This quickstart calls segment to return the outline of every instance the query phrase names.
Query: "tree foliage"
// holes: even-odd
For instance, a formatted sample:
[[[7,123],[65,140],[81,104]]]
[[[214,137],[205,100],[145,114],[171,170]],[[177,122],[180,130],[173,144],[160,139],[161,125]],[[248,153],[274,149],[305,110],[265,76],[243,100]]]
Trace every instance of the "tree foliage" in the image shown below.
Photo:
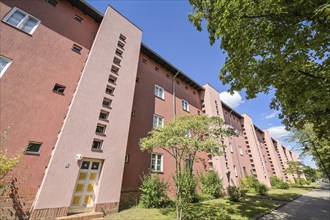
[[[202,193],[210,195],[214,198],[218,198],[220,195],[221,191],[223,188],[222,181],[219,177],[216,171],[212,170],[205,173],[200,176],[201,188]]]
[[[192,200],[196,184],[194,179],[193,170],[194,163],[198,158],[196,157],[198,152],[207,152],[219,155],[223,147],[219,141],[219,138],[235,134],[233,130],[231,129],[224,128],[224,123],[220,117],[210,117],[206,115],[184,115],[179,117],[175,120],[167,123],[165,127],[155,129],[149,132],[148,136],[140,140],[140,148],[144,151],[152,151],[155,149],[162,149],[175,159],[175,168],[176,166],[174,177],[176,187],[177,205],[177,218],[181,220],[183,207]],[[189,160],[189,164],[185,162]]]
[[[297,161],[287,161],[287,163],[288,167],[284,170],[285,173],[295,175],[298,177],[299,184],[302,185],[301,177],[303,174],[303,170],[304,166],[301,162]]]
[[[205,20],[208,33],[212,45],[217,39],[221,39],[220,47],[225,51],[227,55],[225,63],[220,72],[220,78],[222,82],[231,86],[231,91],[246,89],[247,98],[254,98],[260,92],[267,93],[271,90],[275,89],[275,95],[270,105],[273,109],[281,110],[280,118],[287,127],[303,128],[305,123],[312,123],[317,134],[321,137],[330,137],[330,26],[330,4],[328,0],[302,0],[298,1],[268,0],[257,1],[253,0],[190,0],[193,10],[188,19],[201,31]]]

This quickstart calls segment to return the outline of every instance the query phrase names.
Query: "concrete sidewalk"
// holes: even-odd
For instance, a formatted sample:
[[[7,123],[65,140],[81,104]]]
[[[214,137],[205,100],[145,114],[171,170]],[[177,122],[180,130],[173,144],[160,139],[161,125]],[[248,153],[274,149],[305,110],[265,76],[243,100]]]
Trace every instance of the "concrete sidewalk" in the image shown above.
[[[258,219],[260,220],[319,220],[330,220],[330,189],[329,185],[324,184],[319,186],[295,200],[290,202],[276,210]]]

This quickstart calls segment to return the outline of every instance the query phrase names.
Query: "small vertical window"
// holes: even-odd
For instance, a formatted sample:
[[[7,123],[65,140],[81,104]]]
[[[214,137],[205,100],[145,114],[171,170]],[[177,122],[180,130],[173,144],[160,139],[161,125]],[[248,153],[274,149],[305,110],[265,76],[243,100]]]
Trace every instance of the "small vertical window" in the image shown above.
[[[119,70],[119,68],[113,65],[112,64],[111,71],[113,73],[118,74]]]
[[[231,143],[229,143],[230,152],[233,153],[233,147]]]
[[[101,110],[99,115],[99,119],[104,120],[108,120],[109,114],[109,112]]]
[[[180,81],[178,80],[176,80],[177,85],[180,85]]]
[[[123,51],[119,49],[116,49],[116,50],[115,54],[121,57],[122,57],[123,53]]]
[[[117,78],[111,75],[109,75],[108,82],[114,84],[116,84]]]
[[[131,116],[134,117],[135,117],[135,113],[136,114],[134,109],[133,111],[132,109]]]
[[[59,84],[55,84],[54,89],[53,87],[53,92],[61,94],[64,94],[64,92],[66,88],[66,87]]]
[[[232,167],[234,168],[234,172],[236,177],[238,176],[237,170],[235,165]]]
[[[113,63],[115,64],[119,66],[120,66],[121,60],[119,58],[115,57],[114,56]]]
[[[162,128],[164,125],[164,121],[163,117],[157,115],[153,115],[153,128]]]
[[[56,6],[58,2],[55,0],[46,0],[46,2],[55,7],[56,7]]]
[[[129,163],[130,155],[131,154],[126,154],[125,157],[125,163]]]
[[[166,74],[166,78],[170,79],[170,75],[168,74]]]
[[[120,34],[119,39],[124,42],[126,42],[126,36],[125,36],[122,34]]]
[[[111,108],[111,106],[112,100],[107,98],[104,98],[102,104],[104,107]]]
[[[114,90],[116,89],[108,85],[106,88],[105,92],[110,95],[114,95]]]
[[[188,90],[188,86],[185,86],[185,89]]]
[[[187,101],[183,100],[182,101],[182,109],[185,111],[189,112],[189,103]]]
[[[19,9],[16,7],[15,7],[4,17],[3,21],[27,33],[32,34],[38,26],[40,24],[40,20],[30,15],[24,11]]]
[[[159,67],[155,66],[155,71],[159,72]]]
[[[100,151],[102,149],[103,141],[103,140],[94,139],[93,142],[92,146],[92,150]]]
[[[155,96],[160,97],[158,98],[164,99],[164,89],[161,87],[157,85],[155,85],[155,89],[154,92]]]
[[[138,77],[136,77],[136,83],[139,83],[140,78]]]
[[[156,172],[163,172],[163,155],[161,154],[156,153],[152,153],[151,156],[151,171]]]
[[[243,150],[241,146],[239,146],[239,151],[240,155],[243,155]]]
[[[125,44],[123,42],[119,41],[118,40],[117,46],[122,49],[124,50],[124,48]]]
[[[74,18],[77,22],[82,23],[84,19],[81,17],[77,15],[75,15]]]
[[[79,46],[75,44],[73,44],[72,51],[73,51],[79,54],[81,53],[82,47]]]
[[[29,143],[25,151],[23,152],[26,154],[39,154],[42,143],[36,142],[29,142]]]
[[[0,78],[1,78],[12,62],[13,61],[9,59],[2,56],[0,56]]]
[[[106,129],[106,125],[101,124],[97,124],[96,131],[94,131],[98,134],[105,134]]]
[[[147,64],[147,59],[143,58],[142,59],[142,63]]]

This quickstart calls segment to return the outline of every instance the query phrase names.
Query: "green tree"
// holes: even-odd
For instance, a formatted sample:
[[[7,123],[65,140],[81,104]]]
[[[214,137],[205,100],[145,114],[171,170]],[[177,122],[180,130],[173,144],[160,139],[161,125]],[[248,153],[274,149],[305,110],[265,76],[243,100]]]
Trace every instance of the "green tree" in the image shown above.
[[[318,179],[317,170],[309,166],[304,166],[303,171],[305,176],[307,180],[311,182],[315,182],[316,179]]]
[[[280,117],[287,128],[295,127],[301,130],[306,123],[314,123],[314,129],[319,137],[324,137],[329,139],[330,135],[330,44],[330,5],[329,0],[304,0],[296,1],[274,0],[244,0],[189,0],[193,10],[188,19],[201,31],[205,20],[211,45],[217,40],[221,39],[220,46],[227,55],[225,63],[220,72],[220,78],[222,82],[231,86],[230,91],[246,89],[247,98],[254,98],[259,93],[267,93],[274,89],[275,95],[270,104],[271,108],[281,111]]]
[[[202,193],[210,195],[214,198],[218,198],[220,195],[220,193],[223,188],[222,181],[219,177],[218,173],[216,171],[212,170],[205,173],[204,173],[200,176],[201,188]]]
[[[11,179],[7,177],[7,174],[18,164],[20,160],[20,155],[10,156],[7,153],[7,138],[9,130],[9,128],[3,131],[0,137],[0,196],[10,185]]]
[[[151,151],[154,149],[162,149],[175,159],[175,168],[174,179],[176,187],[176,207],[177,219],[182,219],[183,215],[183,209],[187,203],[191,202],[192,196],[192,188],[195,184],[193,169],[194,164],[198,152],[209,152],[213,154],[220,154],[222,147],[219,138],[234,134],[233,130],[224,128],[224,122],[218,117],[211,117],[204,115],[183,115],[185,116],[180,116],[174,121],[169,122],[166,126],[152,130],[147,137],[140,140],[140,146],[141,150]]]
[[[301,162],[297,161],[288,161],[287,163],[288,167],[284,170],[285,173],[295,175],[298,177],[299,184],[302,186],[302,181],[301,177],[303,174],[303,170],[304,166]]]

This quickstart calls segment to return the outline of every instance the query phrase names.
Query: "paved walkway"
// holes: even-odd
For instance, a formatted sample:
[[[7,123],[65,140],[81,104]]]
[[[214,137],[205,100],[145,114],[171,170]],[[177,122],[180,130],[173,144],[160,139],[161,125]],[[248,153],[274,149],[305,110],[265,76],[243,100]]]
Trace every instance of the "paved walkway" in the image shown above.
[[[330,220],[330,189],[329,185],[322,185],[318,187],[307,193],[295,200],[270,213],[270,214],[266,215],[258,220],[324,220]]]

